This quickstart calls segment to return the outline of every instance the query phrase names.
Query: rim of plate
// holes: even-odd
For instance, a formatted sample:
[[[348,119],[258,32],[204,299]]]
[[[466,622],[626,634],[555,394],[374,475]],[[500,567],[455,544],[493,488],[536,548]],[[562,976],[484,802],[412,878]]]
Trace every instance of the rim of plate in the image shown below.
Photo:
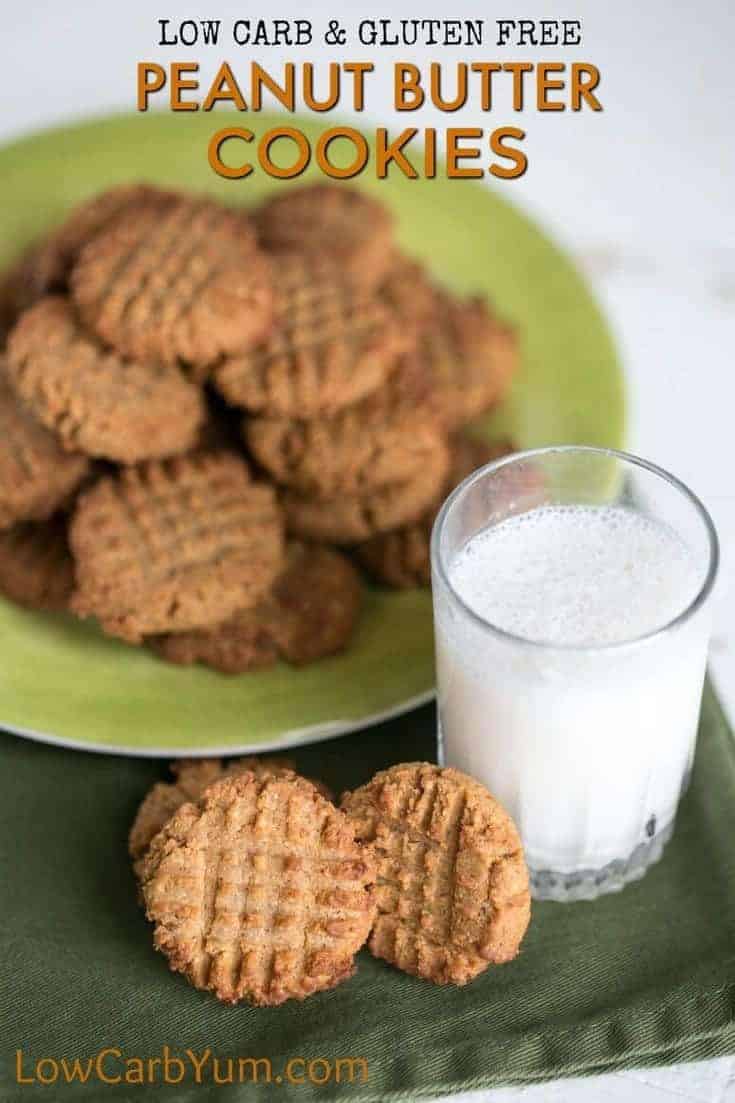
[[[390,708],[353,720],[339,720],[288,730],[272,740],[255,744],[243,744],[194,748],[190,747],[144,748],[72,739],[14,726],[2,725],[2,732],[44,744],[69,749],[129,757],[157,759],[184,757],[189,758],[219,757],[277,751],[335,739],[398,717],[431,702],[436,696],[433,688],[409,698]]]

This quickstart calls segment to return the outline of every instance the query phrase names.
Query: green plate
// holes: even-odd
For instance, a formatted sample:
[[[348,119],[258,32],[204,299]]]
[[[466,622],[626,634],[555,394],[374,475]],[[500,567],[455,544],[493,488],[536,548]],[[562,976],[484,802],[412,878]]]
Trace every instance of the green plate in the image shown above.
[[[0,601],[0,725],[19,733],[84,749],[147,755],[192,754],[278,748],[338,735],[413,707],[433,694],[433,649],[430,595],[426,592],[396,593],[370,590],[356,639],[346,654],[297,671],[282,665],[268,672],[229,678],[204,669],[175,668],[140,650],[103,637],[94,627],[65,618],[29,613]],[[493,191],[471,181],[410,181],[399,175],[377,182],[364,173],[358,184],[386,201],[395,211],[401,244],[431,265],[433,271],[456,290],[485,293],[522,334],[523,364],[508,404],[481,427],[491,436],[508,432],[521,448],[572,442],[621,447],[624,433],[624,388],[609,332],[592,295],[566,255],[508,200],[512,183]],[[213,116],[152,115],[114,117],[31,136],[0,150],[0,263],[9,262],[30,239],[59,220],[70,205],[113,183],[139,178],[211,192],[232,203],[248,203],[277,188],[294,186],[257,173],[241,181],[223,181],[207,166],[207,141],[219,123]],[[322,127],[298,118],[291,121],[313,137]],[[273,116],[259,115],[256,130],[262,133],[277,122]]]

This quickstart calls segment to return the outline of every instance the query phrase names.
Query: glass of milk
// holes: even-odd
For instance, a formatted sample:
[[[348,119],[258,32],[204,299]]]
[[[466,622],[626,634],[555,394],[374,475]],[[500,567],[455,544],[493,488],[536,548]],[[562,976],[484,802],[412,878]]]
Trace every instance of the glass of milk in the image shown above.
[[[437,667],[440,761],[480,778],[508,810],[521,831],[535,897],[559,900],[590,899],[636,880],[659,858],[673,831],[678,802],[688,783],[694,754],[711,618],[711,595],[718,567],[718,538],[706,509],[683,483],[654,465],[624,453],[574,445],[516,453],[473,473],[446,501],[435,524],[431,543]]]

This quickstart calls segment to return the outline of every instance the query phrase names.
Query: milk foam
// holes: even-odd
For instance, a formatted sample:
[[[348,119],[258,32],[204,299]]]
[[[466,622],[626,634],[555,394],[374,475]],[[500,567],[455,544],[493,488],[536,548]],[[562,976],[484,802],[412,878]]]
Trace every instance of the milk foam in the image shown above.
[[[448,571],[453,588],[473,611],[493,625],[526,639],[562,645],[599,645],[632,640],[665,626],[693,601],[703,580],[687,547],[673,529],[622,506],[573,506],[545,506],[507,519],[476,534],[455,557]]]

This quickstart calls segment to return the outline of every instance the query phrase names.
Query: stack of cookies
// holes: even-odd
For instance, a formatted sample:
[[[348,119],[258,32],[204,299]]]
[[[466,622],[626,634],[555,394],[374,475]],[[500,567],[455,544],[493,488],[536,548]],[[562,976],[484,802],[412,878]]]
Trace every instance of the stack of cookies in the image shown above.
[[[421,762],[392,766],[355,791],[344,794],[338,809],[322,784],[299,776],[288,759],[249,759],[231,761],[203,760],[173,764],[174,781],[156,783],[141,804],[129,835],[129,851],[143,904],[154,927],[154,944],[195,987],[209,991],[225,1002],[275,1005],[334,987],[353,975],[355,953],[366,944],[372,954],[405,972],[439,984],[466,984],[493,965],[515,958],[531,917],[528,874],[517,830],[506,813],[481,784],[461,772]]]
[[[346,647],[360,617],[360,566],[378,583],[399,587],[429,584],[428,534],[439,504],[459,478],[510,446],[483,446],[462,436],[464,425],[503,399],[518,358],[515,337],[480,300],[457,300],[396,248],[390,215],[381,204],[350,188],[322,185],[289,189],[254,212],[230,209],[211,200],[141,184],[116,188],[82,204],[51,235],[31,248],[1,281],[0,318],[8,336],[0,367],[0,592],[31,608],[67,608],[131,644],[149,643],[163,658],[238,673],[285,661],[304,664]]]

